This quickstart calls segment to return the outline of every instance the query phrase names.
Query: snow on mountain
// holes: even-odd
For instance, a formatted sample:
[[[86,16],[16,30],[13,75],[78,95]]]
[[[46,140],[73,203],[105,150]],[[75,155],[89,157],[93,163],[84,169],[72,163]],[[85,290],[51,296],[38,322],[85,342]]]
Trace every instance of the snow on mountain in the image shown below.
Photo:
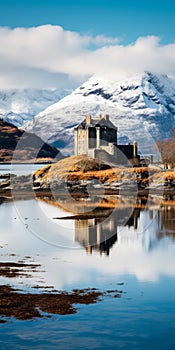
[[[61,99],[65,96],[70,93],[70,90],[62,89],[41,89],[43,90],[35,89],[25,89],[17,90],[0,90],[0,118],[7,122],[11,123],[20,128],[27,120],[32,120],[34,116],[47,107]]]
[[[73,140],[73,128],[82,121],[86,114],[90,114],[93,116],[100,114],[109,114],[112,122],[118,127],[119,140],[126,141],[138,141],[141,149],[142,144],[145,152],[145,148],[148,144],[147,152],[154,151],[155,139],[169,137],[171,129],[175,127],[175,82],[164,75],[155,75],[146,71],[143,75],[137,75],[126,80],[120,81],[94,76],[87,81],[69,95],[65,97],[57,103],[50,106],[42,112],[41,112],[30,122],[26,126],[27,130],[35,133],[44,139],[60,148],[62,148]]]

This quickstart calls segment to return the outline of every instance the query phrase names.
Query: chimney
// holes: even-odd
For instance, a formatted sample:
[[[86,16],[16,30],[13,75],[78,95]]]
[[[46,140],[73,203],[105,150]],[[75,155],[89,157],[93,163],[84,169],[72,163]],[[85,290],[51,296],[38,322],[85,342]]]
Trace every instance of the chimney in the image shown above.
[[[109,119],[109,116],[110,115],[106,114],[105,113],[104,118],[108,123]]]
[[[86,124],[91,124],[91,115],[89,114],[87,115],[86,116]]]
[[[136,158],[137,156],[137,143],[135,140],[133,143],[133,157]]]

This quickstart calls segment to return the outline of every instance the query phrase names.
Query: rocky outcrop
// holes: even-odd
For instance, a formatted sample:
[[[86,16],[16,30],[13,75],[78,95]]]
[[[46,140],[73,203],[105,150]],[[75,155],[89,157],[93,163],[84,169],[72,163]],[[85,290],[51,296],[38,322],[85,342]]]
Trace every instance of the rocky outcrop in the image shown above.
[[[46,191],[51,193],[65,196],[69,194],[76,197],[85,197],[102,196],[106,194],[135,195],[141,193],[154,193],[162,195],[166,193],[174,196],[175,192],[175,171],[164,172],[155,167],[145,168],[129,168],[125,167],[117,168],[110,168],[109,165],[106,169],[94,170],[91,168],[81,170],[80,167],[82,160],[88,160],[83,156],[74,156],[61,160],[55,164],[50,164],[30,175],[17,176],[13,175],[11,177],[7,176],[5,180],[0,182],[0,192],[3,196],[7,191],[15,193],[19,192],[24,193],[30,192],[34,194],[36,193],[44,194]],[[146,173],[148,177],[144,177]],[[98,160],[98,166],[100,165]]]

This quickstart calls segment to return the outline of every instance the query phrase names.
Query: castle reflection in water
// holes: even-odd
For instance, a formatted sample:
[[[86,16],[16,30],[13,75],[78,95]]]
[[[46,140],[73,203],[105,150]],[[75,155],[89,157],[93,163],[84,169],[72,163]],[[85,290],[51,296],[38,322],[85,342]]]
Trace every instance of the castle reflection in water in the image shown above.
[[[118,240],[118,231],[119,227],[126,227],[130,228],[132,227],[135,232],[135,238],[140,240],[143,247],[148,251],[150,251],[158,246],[160,241],[164,238],[175,239],[175,207],[165,206],[156,211],[156,216],[154,216],[154,210],[147,209],[148,218],[143,228],[142,226],[142,232],[138,235],[137,229],[139,220],[142,221],[140,217],[142,214],[142,210],[138,208],[126,208],[111,210],[101,210],[96,217],[85,219],[79,219],[75,220],[75,240],[81,244],[90,255],[93,251],[97,251],[101,254],[109,255],[111,249]],[[120,234],[120,238],[128,240],[130,237],[123,234]]]
[[[92,253],[93,250],[96,250],[109,256],[109,253],[111,248],[117,240],[117,226],[127,226],[131,227],[132,225],[136,230],[137,228],[138,219],[140,215],[140,209],[124,208],[126,209],[118,209],[113,211],[111,210],[101,210],[101,213],[98,212],[98,216],[90,219],[81,219],[75,220],[75,240],[85,247],[85,248],[88,253]]]

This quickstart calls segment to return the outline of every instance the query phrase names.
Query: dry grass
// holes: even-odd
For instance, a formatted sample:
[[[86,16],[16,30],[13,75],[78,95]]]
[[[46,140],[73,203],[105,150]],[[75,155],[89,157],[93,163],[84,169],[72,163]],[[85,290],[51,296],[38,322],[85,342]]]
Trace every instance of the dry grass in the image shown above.
[[[96,179],[103,183],[105,182],[122,181],[128,181],[126,180],[135,181],[136,177],[148,171],[148,181],[151,182],[153,181],[161,183],[166,180],[170,180],[175,181],[175,171],[166,171],[162,172],[157,168],[153,166],[150,166],[149,169],[145,167],[130,167],[130,168],[122,166],[116,167],[109,167],[111,168],[100,170],[104,167],[104,163],[97,160],[92,160],[87,157],[82,155],[79,155],[66,158],[60,161],[55,164],[45,166],[44,168],[40,169],[35,172],[35,177],[44,180],[48,181],[53,180],[68,181],[89,180]],[[82,163],[83,170],[80,168]],[[95,170],[93,170],[93,165],[94,167]],[[86,166],[83,165],[86,163]],[[90,168],[90,170],[87,169]]]
[[[165,171],[163,174],[163,175],[165,179],[175,181],[175,171]]]
[[[104,163],[97,160],[91,160],[84,156],[80,155],[78,156],[74,156],[66,158],[50,166],[50,165],[36,171],[35,174],[36,178],[41,178],[47,180],[53,180],[53,179],[70,181],[81,180],[99,179],[102,182],[106,181],[110,179],[111,181],[119,179],[119,174],[122,172],[123,168],[112,168],[101,170],[97,170],[101,167],[105,167]],[[91,162],[90,166],[91,170],[88,170],[88,165],[84,170],[84,162]],[[81,170],[80,162],[83,162],[83,170]],[[94,165],[95,170],[92,170]],[[108,164],[106,167],[109,167]]]

